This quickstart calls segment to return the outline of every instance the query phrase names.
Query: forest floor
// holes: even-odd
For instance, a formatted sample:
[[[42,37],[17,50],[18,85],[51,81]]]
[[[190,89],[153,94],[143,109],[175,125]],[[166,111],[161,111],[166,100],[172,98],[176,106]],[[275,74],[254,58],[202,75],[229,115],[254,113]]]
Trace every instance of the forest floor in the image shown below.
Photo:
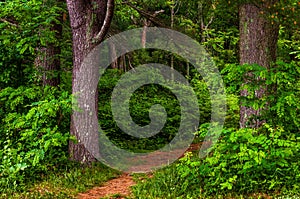
[[[103,186],[95,187],[83,193],[78,194],[77,198],[80,199],[98,199],[102,198],[109,199],[115,198],[121,199],[130,198],[131,192],[131,186],[135,185],[136,183],[131,174],[124,173],[123,174],[116,178],[108,181],[104,184],[102,185]],[[188,149],[187,151],[196,151],[200,149],[201,144],[192,144]],[[149,165],[149,166],[153,165],[153,159],[152,159],[147,163],[142,165],[146,166]],[[148,176],[151,177],[152,173],[149,173]]]

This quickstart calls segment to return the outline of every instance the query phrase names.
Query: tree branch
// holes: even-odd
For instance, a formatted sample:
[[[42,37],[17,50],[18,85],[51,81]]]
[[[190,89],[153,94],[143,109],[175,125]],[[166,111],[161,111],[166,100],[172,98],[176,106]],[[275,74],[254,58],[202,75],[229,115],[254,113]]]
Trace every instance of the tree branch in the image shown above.
[[[210,19],[210,20],[204,27],[205,30],[207,30],[209,26],[210,25],[211,25],[214,19],[214,17],[213,15]]]
[[[8,21],[8,20],[1,18],[0,17],[0,21],[7,23],[12,26],[17,27],[18,27],[18,25],[14,23]]]
[[[145,11],[140,9],[131,3],[127,1],[122,3],[125,4],[129,6],[138,12],[144,17],[148,19],[150,21],[155,25],[160,27],[169,28],[170,28],[170,27],[161,22],[157,20],[156,16],[161,13],[165,11],[163,10],[157,11],[153,14],[151,14]]]
[[[107,2],[107,6],[105,18],[102,26],[101,29],[97,35],[93,38],[93,42],[98,43],[100,43],[104,38],[110,26],[110,24],[112,20],[114,9],[114,0],[108,0]]]

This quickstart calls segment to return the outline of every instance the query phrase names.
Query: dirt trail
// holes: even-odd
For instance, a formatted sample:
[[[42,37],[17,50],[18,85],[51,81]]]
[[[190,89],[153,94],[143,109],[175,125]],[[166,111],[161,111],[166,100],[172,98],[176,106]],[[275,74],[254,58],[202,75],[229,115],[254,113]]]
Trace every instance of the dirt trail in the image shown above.
[[[117,194],[118,194],[120,199],[125,198],[125,197],[130,195],[130,187],[134,185],[135,183],[130,175],[126,174],[122,174],[122,175],[105,183],[103,186],[99,187],[95,187],[88,191],[84,193],[80,193],[77,198],[80,199],[99,199],[103,197],[111,197]]]
[[[130,196],[131,192],[130,187],[136,184],[132,177],[128,174],[123,174],[117,178],[111,180],[106,182],[105,184],[99,187],[95,187],[88,191],[87,192],[78,194],[77,198],[80,199],[99,199],[104,197],[109,198],[115,198],[124,199],[129,196]],[[187,151],[194,151],[199,150],[200,146],[199,144],[192,144]],[[153,165],[153,160],[152,158],[152,162],[148,162],[149,166]],[[115,196],[118,195],[118,197]]]

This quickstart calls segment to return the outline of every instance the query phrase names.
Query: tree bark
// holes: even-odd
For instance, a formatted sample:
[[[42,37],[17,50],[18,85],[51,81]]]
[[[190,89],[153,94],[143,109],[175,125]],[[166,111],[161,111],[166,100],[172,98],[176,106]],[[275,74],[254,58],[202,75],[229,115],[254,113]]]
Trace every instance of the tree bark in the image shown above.
[[[109,46],[110,58],[111,68],[113,69],[117,69],[118,67],[118,57],[115,61],[114,59],[117,55],[116,50],[114,43],[110,41],[108,44]]]
[[[72,92],[74,96],[79,98],[77,105],[80,110],[86,110],[84,111],[73,111],[71,118],[71,124],[70,131],[71,135],[75,135],[78,141],[78,143],[70,142],[69,147],[69,152],[72,160],[84,163],[89,163],[95,161],[95,153],[99,153],[98,130],[98,122],[96,123],[94,121],[95,116],[98,121],[97,110],[98,110],[97,87],[98,82],[97,75],[99,72],[99,68],[91,67],[87,64],[82,64],[85,58],[93,49],[97,45],[102,41],[107,32],[112,19],[114,2],[113,0],[67,0],[67,5],[69,13],[73,39],[73,65],[72,88]],[[87,145],[91,145],[93,151],[87,149]]]
[[[279,28],[278,24],[274,24],[264,16],[262,14],[266,7],[271,4],[276,2],[270,0],[261,5],[256,5],[249,3],[244,4],[240,5],[239,12],[240,22],[239,26],[240,32],[240,65],[247,64],[257,64],[264,67],[269,69],[272,63],[276,61],[276,52],[278,36]],[[253,116],[260,116],[260,110],[255,110],[251,107],[241,106],[240,109],[240,127],[243,128],[248,126],[256,128],[260,126],[264,121],[254,120],[248,121]],[[258,98],[264,97],[262,96],[266,94],[266,88],[261,88],[255,92],[255,96]],[[243,96],[247,96],[247,90],[243,90],[240,94]],[[244,84],[250,83],[246,79],[245,77]],[[245,76],[251,76],[250,70]],[[256,81],[262,81],[261,79]]]
[[[60,83],[60,75],[59,75],[61,67],[60,59],[61,49],[59,45],[52,43],[48,43],[46,47],[42,47],[38,49],[39,53],[39,54],[35,60],[35,65],[42,73],[42,77],[41,77],[43,85],[46,86],[46,85],[51,86],[58,86]],[[57,20],[61,22],[59,23],[53,22],[52,25],[51,31],[55,32],[55,37],[58,41],[61,39],[62,35],[62,26],[61,24],[63,19],[62,18],[62,14]]]
[[[146,48],[147,34],[147,28],[151,25],[151,21],[148,21],[147,18],[144,18],[143,24],[143,28],[141,40],[142,46],[144,48]]]

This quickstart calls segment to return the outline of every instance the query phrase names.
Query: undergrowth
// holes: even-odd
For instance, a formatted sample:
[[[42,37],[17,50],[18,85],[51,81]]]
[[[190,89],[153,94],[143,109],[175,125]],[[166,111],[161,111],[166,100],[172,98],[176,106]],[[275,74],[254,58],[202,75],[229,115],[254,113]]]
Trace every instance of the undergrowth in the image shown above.
[[[295,62],[288,63],[277,62],[275,67],[269,70],[257,65],[246,65],[242,66],[230,65],[224,68],[223,73],[227,75],[225,81],[228,85],[227,89],[229,94],[237,97],[241,90],[247,89],[248,93],[247,97],[239,97],[239,103],[256,110],[261,109],[260,114],[252,117],[247,125],[251,126],[251,121],[264,121],[264,124],[257,128],[236,128],[226,123],[219,140],[214,146],[206,158],[201,159],[196,155],[188,153],[177,163],[156,172],[154,177],[145,181],[141,181],[132,189],[136,198],[260,198],[298,198],[300,194],[299,190],[300,184],[300,130],[299,114],[300,106],[299,102],[300,96],[300,74],[299,63]],[[203,141],[209,124],[202,124],[197,133],[197,141]],[[255,91],[262,88],[267,88],[267,95],[258,99],[255,95]],[[253,71],[247,85],[241,81],[247,71]],[[229,109],[229,114],[228,118],[236,118],[233,110]]]
[[[109,180],[118,176],[119,172],[111,169],[100,163],[96,163],[90,166],[84,166],[77,163],[68,162],[65,167],[58,170],[54,172],[53,171],[43,174],[39,174],[39,180],[31,180],[23,187],[23,191],[7,190],[0,194],[0,199],[20,199],[24,198],[29,199],[48,199],[55,198],[59,199],[72,198],[76,198],[78,194],[84,192],[93,187],[98,186]]]

